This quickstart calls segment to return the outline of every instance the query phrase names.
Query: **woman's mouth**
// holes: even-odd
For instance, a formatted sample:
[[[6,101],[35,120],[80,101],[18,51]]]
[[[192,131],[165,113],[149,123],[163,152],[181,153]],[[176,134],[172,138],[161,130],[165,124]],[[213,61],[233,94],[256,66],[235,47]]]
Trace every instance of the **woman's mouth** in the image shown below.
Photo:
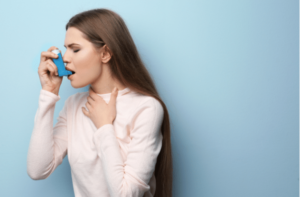
[[[69,74],[67,78],[70,79],[72,78],[75,73],[74,71],[70,71],[73,73],[70,75]]]

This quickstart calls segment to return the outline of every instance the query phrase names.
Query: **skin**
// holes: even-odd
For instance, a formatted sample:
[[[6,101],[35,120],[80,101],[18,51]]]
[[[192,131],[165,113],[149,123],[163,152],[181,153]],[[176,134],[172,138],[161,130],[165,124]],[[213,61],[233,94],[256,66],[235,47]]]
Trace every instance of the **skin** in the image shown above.
[[[116,87],[120,90],[124,89],[126,87],[116,79],[112,78],[108,61],[111,59],[111,54],[107,46],[105,45],[97,51],[92,44],[92,43],[85,39],[80,31],[73,27],[69,27],[66,33],[65,41],[65,45],[68,48],[63,56],[63,60],[66,64],[66,67],[75,72],[71,80],[71,85],[75,88],[80,88],[86,86],[90,84],[92,88],[95,92],[99,94],[103,94],[112,92],[113,88]],[[67,46],[72,43],[76,43],[79,45],[74,45],[71,47]]]
[[[116,114],[116,102],[117,92],[112,92],[115,87],[122,90],[125,86],[112,77],[110,70],[109,63],[108,63],[111,58],[111,52],[105,44],[99,51],[95,49],[91,42],[90,42],[84,38],[82,32],[73,27],[69,27],[66,33],[65,42],[65,48],[67,45],[67,50],[63,57],[64,62],[68,64],[65,66],[75,72],[71,80],[71,84],[74,88],[78,88],[86,86],[90,84],[89,94],[86,105],[89,111],[84,108],[82,108],[83,113],[91,119],[96,127],[98,129],[106,124],[111,124],[115,118]],[[101,94],[112,93],[110,100],[108,104],[100,97],[95,93]],[[79,45],[74,45],[68,48],[68,45],[72,43],[75,43]]]
[[[86,106],[88,111],[83,107],[82,112],[92,120],[97,129],[106,124],[112,124],[116,116],[116,99],[118,94],[118,90],[122,90],[127,87],[111,76],[109,61],[113,55],[105,44],[101,49],[96,50],[90,41],[89,41],[83,37],[83,33],[73,26],[67,29],[64,46],[66,47],[66,51],[63,56],[63,60],[66,64],[66,68],[75,72],[75,73],[70,80],[72,87],[77,88],[85,87],[85,86],[90,85]],[[41,81],[42,89],[46,90],[58,95],[60,85],[63,77],[59,77],[57,73],[57,68],[51,59],[52,58],[57,58],[58,56],[50,51],[58,48],[53,46],[48,49],[47,52],[42,52],[41,56],[41,60],[38,73]],[[112,93],[108,105],[98,94],[105,94],[108,93]],[[68,46],[73,43],[77,45]],[[116,92],[113,92],[114,88],[116,88]]]
[[[98,95],[90,88],[89,89],[89,97],[87,98],[88,102],[87,101],[86,105],[89,111],[87,111],[83,106],[82,109],[83,113],[90,118],[93,122],[96,128],[98,129],[104,125],[107,124],[112,124],[116,116],[116,100],[118,93],[118,89],[116,88],[113,90],[108,104]]]

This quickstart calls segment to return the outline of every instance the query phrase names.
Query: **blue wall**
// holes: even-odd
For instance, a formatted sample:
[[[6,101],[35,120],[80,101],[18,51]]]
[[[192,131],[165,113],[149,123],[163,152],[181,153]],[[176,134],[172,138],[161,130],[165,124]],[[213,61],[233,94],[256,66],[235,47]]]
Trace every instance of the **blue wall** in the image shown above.
[[[0,196],[61,197],[74,197],[69,163],[67,157],[48,179],[37,181],[31,180],[26,171],[27,154],[41,87],[37,71],[41,52],[54,45],[64,51],[65,25],[72,16],[82,11],[100,7],[112,9],[121,15],[127,24],[142,57],[153,77],[159,91],[169,110],[171,121],[174,168],[174,197],[200,196],[205,197],[297,197],[299,193],[299,65],[299,3],[295,0],[252,0],[204,1],[164,0],[146,1],[53,1],[19,1],[0,2],[1,46],[1,70],[0,74],[1,90],[0,174]],[[56,104],[55,120],[63,106],[65,99],[76,92],[87,91],[88,88],[74,89],[65,77],[60,90],[61,100]]]

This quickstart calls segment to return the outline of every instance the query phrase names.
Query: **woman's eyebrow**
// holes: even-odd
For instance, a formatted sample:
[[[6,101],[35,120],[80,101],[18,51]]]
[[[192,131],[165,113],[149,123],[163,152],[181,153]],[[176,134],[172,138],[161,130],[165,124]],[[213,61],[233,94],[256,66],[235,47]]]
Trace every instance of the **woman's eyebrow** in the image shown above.
[[[81,46],[79,44],[73,43],[71,44],[69,44],[68,47],[71,47],[73,45],[77,45]],[[65,44],[64,47],[66,48]]]

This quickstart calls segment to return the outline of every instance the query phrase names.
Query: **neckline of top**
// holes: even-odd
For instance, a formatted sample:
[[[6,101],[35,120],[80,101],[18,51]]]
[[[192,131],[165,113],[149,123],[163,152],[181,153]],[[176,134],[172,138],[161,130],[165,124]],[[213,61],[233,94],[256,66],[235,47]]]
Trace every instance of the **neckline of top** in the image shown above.
[[[131,88],[127,87],[122,90],[118,90],[118,94],[117,97],[121,96],[130,91],[130,89]],[[108,93],[104,94],[96,94],[104,98],[109,98],[111,95],[111,93]]]

